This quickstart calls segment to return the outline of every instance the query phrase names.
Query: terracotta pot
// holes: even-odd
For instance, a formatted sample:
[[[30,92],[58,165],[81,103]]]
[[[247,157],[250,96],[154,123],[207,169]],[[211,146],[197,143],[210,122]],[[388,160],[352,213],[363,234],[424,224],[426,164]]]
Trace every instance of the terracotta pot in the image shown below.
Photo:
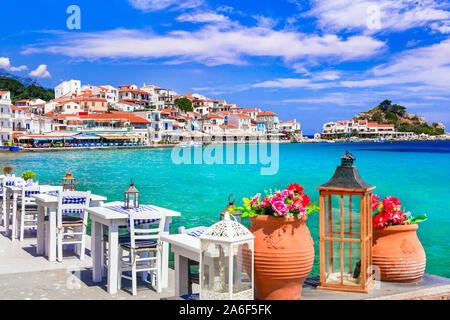
[[[424,273],[426,264],[426,257],[425,252],[416,234],[418,227],[417,223],[410,225],[397,225],[380,228],[373,228],[373,264],[380,268],[381,281],[398,282],[408,283],[420,281]]]
[[[297,300],[301,298],[302,285],[305,280],[311,271],[314,261],[314,247],[312,238],[309,230],[306,224],[307,217],[300,218],[292,217],[286,218],[261,215],[256,217],[250,218],[251,224],[249,229],[255,237],[254,246],[254,264],[255,298],[262,300]]]

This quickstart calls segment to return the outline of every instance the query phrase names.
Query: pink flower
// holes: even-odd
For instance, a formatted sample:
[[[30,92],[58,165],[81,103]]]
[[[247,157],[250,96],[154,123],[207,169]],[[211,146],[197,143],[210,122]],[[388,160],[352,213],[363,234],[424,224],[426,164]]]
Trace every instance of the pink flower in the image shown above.
[[[275,212],[282,216],[286,214],[289,210],[288,206],[285,205],[283,201],[276,201],[271,203],[273,208]]]
[[[259,201],[260,195],[261,194],[257,194],[257,196],[256,194],[250,202],[250,206],[252,206]]]
[[[268,196],[267,198],[266,196],[258,206],[259,208],[263,208],[267,207],[270,203]]]
[[[285,200],[287,197],[294,198],[295,196],[295,195],[292,191],[285,189],[287,190],[283,190],[282,192],[282,196]]]

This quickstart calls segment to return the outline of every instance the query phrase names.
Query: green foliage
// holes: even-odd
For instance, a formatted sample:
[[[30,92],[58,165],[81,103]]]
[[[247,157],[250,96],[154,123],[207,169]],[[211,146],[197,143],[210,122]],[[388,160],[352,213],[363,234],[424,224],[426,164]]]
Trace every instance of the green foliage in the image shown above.
[[[419,135],[423,133],[430,135],[440,135],[444,134],[444,130],[443,129],[435,128],[432,127],[427,124],[413,124],[403,123],[398,127],[398,131],[403,132],[414,132],[414,133]]]
[[[42,87],[31,85],[26,87],[18,81],[14,79],[6,77],[0,77],[0,91],[11,91],[11,100],[14,105],[16,101],[27,99],[41,99],[47,101],[55,98],[53,89],[45,89]]]
[[[393,124],[395,124],[398,120],[398,116],[394,113],[390,111],[386,111],[385,116],[388,121],[389,122]]]
[[[408,212],[404,214],[408,215],[407,216],[407,222],[408,220],[410,224],[415,224],[419,222],[423,222],[427,220],[428,219],[426,214],[422,214],[418,216],[414,217],[412,217],[411,212]]]
[[[185,112],[189,112],[193,111],[192,102],[188,98],[184,97],[180,98],[175,99],[174,103],[178,106],[179,109],[185,111]]]
[[[22,173],[22,178],[25,180],[32,179],[37,176],[36,175],[34,172],[29,170],[30,171],[26,171]]]

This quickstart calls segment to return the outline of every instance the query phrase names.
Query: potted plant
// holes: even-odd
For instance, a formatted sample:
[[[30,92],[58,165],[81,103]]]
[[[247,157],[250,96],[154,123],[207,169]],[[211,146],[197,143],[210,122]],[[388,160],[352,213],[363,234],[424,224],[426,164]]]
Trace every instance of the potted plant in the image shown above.
[[[388,196],[384,199],[380,199],[377,195],[372,195],[373,224],[373,245],[372,249],[373,257],[373,264],[379,268],[382,281],[399,282],[416,282],[420,281],[424,273],[426,264],[426,257],[425,252],[417,236],[418,222],[426,221],[427,215],[423,214],[413,218],[410,212],[404,213],[401,208],[401,202],[395,197]]]
[[[13,171],[13,168],[9,166],[5,166],[4,168],[3,166],[3,172],[6,176],[10,176],[12,171]]]
[[[284,190],[272,192],[266,192],[266,196],[261,199],[261,194],[255,195],[252,199],[244,198],[242,207],[233,208],[228,211],[241,211],[243,217],[249,217],[251,224],[249,229],[255,237],[254,244],[254,269],[255,295],[258,300],[296,300],[301,298],[302,285],[312,268],[314,261],[314,251],[313,240],[306,224],[308,214],[319,210],[315,203],[311,204],[308,196],[303,192],[304,188],[296,184],[292,184]]]
[[[29,170],[30,171],[26,171],[22,173],[22,177],[27,183],[28,184],[32,184],[33,182],[33,178],[37,175],[34,172]]]

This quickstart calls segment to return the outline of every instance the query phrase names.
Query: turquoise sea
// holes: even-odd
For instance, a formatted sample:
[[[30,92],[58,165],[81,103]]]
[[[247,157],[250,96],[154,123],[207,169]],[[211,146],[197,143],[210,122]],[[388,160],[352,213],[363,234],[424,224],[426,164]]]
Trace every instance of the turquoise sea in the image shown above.
[[[206,164],[204,159],[200,164],[177,164],[180,157],[172,158],[172,149],[113,150],[36,153],[0,153],[0,166],[13,166],[16,176],[27,170],[33,170],[41,184],[60,184],[66,170],[71,169],[78,182],[78,189],[104,195],[110,200],[122,200],[124,191],[133,177],[141,195],[141,201],[180,211],[183,216],[174,219],[171,232],[176,232],[179,226],[191,227],[201,225],[208,226],[219,220],[219,213],[227,204],[228,195],[234,192],[239,206],[242,197],[256,194],[270,188],[283,188],[294,182],[304,186],[312,201],[318,201],[318,192],[314,187],[329,181],[340,161],[339,157],[349,150],[357,159],[355,163],[363,179],[376,187],[375,193],[382,197],[390,195],[398,197],[406,209],[416,215],[427,212],[429,220],[420,224],[418,233],[427,255],[427,272],[450,277],[449,263],[450,259],[449,229],[450,215],[450,142],[390,142],[384,143],[333,143],[311,144],[281,144],[277,150],[273,147],[271,156],[274,164],[278,153],[279,159],[278,173],[271,175],[261,175],[261,168],[268,164],[252,164],[248,158],[249,146],[234,146],[234,164]],[[316,256],[313,274],[317,275],[319,259],[318,238],[318,213],[309,216],[308,224],[315,242]],[[245,149],[247,156],[243,164],[237,164],[237,148]],[[223,148],[223,160],[227,155],[227,148]],[[211,154],[208,150],[203,149],[203,154]],[[216,154],[220,159],[220,149]],[[266,146],[270,151],[272,146]]]

